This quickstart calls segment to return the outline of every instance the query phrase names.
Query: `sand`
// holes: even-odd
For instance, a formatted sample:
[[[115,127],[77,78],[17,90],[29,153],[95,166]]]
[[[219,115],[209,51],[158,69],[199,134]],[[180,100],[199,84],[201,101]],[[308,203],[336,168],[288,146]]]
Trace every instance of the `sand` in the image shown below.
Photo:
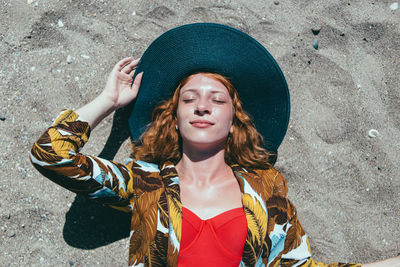
[[[400,137],[400,10],[391,10],[392,1],[343,1],[337,0],[315,1],[179,1],[175,0],[161,1],[93,1],[41,1],[2,1],[0,8],[0,49],[1,53],[0,72],[0,147],[2,151],[0,158],[0,266],[127,266],[129,223],[127,216],[89,201],[61,188],[40,175],[29,163],[28,152],[34,142],[63,108],[75,109],[88,102],[101,92],[109,72],[118,60],[134,53],[138,58],[153,39],[168,29],[191,22],[214,22],[226,24],[242,30],[259,40],[277,60],[286,76],[291,96],[291,118],[287,135],[279,150],[279,157],[276,166],[288,180],[290,198],[297,208],[299,218],[309,236],[314,257],[322,262],[368,262],[395,256],[400,252],[400,179],[399,175]],[[96,128],[82,152],[122,161],[129,155],[129,143],[124,129],[115,128],[110,138],[113,123],[118,126],[111,115]],[[110,141],[121,142],[121,146],[110,145]],[[318,39],[318,50],[312,46]],[[321,30],[316,36],[312,29]]]

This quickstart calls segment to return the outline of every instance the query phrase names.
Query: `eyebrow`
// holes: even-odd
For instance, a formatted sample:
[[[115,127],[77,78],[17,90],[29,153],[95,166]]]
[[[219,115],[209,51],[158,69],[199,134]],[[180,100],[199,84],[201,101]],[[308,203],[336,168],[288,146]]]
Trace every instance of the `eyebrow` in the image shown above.
[[[187,89],[183,90],[185,91],[181,91],[181,93],[184,93],[188,91],[194,92],[198,92],[200,90],[198,89],[194,89],[191,88]],[[214,94],[217,93],[221,93],[225,94],[225,92],[221,90],[213,90],[210,92]]]

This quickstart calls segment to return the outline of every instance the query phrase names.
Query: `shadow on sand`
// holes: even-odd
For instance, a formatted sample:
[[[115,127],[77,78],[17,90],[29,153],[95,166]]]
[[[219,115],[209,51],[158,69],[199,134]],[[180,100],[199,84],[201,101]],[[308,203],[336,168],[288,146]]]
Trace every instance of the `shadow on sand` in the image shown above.
[[[66,243],[73,247],[84,249],[92,249],[106,245],[129,236],[130,228],[130,222],[131,214],[122,212],[100,204],[90,200],[82,195],[77,195],[70,209],[66,214],[66,219],[63,231],[63,236]],[[99,157],[110,160],[112,160],[118,151],[123,142],[129,137],[129,130],[127,121],[129,113],[126,111],[132,109],[131,105],[116,111],[114,115],[112,129],[107,141]]]

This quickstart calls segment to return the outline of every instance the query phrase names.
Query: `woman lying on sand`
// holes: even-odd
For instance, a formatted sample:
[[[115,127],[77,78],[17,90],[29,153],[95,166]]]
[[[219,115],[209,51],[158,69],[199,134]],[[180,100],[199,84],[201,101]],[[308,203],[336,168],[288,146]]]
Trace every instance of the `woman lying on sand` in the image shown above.
[[[287,130],[289,115],[289,94],[283,74],[272,56],[253,38],[235,29],[217,24],[190,24],[168,31],[151,44],[139,61],[126,58],[117,63],[110,74],[104,91],[90,103],[74,111],[65,109],[50,127],[33,146],[30,157],[33,164],[43,175],[71,191],[85,195],[99,202],[132,213],[129,256],[129,266],[327,266],[312,259],[307,237],[297,217],[295,208],[287,197],[288,186],[282,174],[273,168],[277,150]],[[136,100],[129,122],[133,139],[140,137],[128,162],[123,164],[79,153],[95,126],[109,114]],[[400,259],[393,259],[368,266],[396,266]],[[362,266],[358,264],[334,263],[329,266]]]

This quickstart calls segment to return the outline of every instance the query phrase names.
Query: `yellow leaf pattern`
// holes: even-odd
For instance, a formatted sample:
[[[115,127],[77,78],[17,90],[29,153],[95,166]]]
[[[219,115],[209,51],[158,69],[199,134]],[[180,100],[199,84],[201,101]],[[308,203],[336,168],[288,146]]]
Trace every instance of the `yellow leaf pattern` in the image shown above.
[[[154,164],[132,160],[126,165],[92,156],[82,155],[79,151],[87,141],[90,134],[90,125],[73,110],[63,110],[51,127],[33,145],[30,155],[31,162],[43,175],[71,191],[86,195],[99,202],[121,210],[132,212],[129,254],[129,266],[176,266],[178,262],[182,223],[182,206],[180,198],[179,179],[174,165],[167,161],[160,167]],[[308,240],[301,225],[298,221],[295,208],[287,198],[287,183],[283,176],[273,168],[265,170],[247,170],[234,163],[231,167],[235,174],[242,193],[242,202],[247,221],[248,231],[240,266],[259,266],[263,264],[267,266],[328,266],[332,267],[361,266],[357,264],[349,264],[335,263],[328,265],[314,261],[310,256]],[[284,245],[272,247],[273,231],[282,233]],[[304,255],[301,259],[290,258],[291,255]]]

